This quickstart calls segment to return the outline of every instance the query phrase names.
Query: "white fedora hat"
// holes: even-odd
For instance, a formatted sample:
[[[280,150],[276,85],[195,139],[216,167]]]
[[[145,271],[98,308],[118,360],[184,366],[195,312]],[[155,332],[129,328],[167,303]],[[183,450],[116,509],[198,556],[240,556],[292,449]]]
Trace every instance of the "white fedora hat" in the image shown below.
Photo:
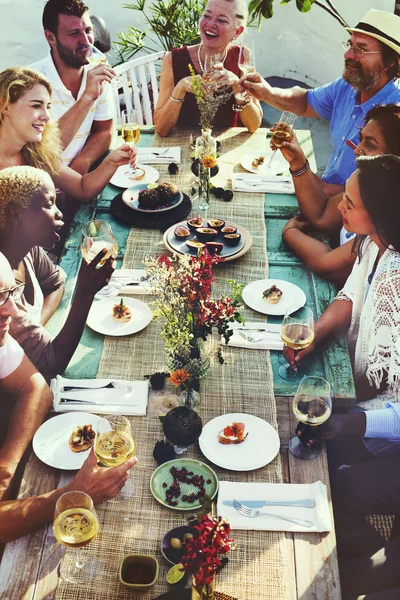
[[[353,28],[346,27],[346,30],[350,32],[359,32],[377,39],[400,54],[400,17],[387,11],[370,9],[361,21]]]

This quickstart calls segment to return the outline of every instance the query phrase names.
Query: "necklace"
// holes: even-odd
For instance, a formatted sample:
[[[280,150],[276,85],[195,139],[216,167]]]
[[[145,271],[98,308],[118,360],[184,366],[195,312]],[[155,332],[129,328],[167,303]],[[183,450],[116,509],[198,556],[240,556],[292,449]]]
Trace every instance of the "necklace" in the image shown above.
[[[201,60],[201,50],[203,46],[203,44],[202,42],[199,46],[197,54],[197,56],[199,64],[202,74],[204,74],[204,68],[203,64]],[[225,49],[225,52],[223,57],[221,61],[219,62],[222,62],[223,65],[225,61],[227,56],[227,49]]]

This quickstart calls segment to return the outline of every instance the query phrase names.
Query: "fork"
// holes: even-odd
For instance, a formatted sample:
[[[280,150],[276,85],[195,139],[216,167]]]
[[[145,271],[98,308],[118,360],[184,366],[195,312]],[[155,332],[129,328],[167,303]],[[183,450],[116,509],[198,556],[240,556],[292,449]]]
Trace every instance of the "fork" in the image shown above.
[[[76,386],[64,386],[63,392],[72,391],[89,390],[89,391],[93,390],[104,389],[118,389],[127,392],[131,392],[132,390],[131,386],[125,384],[118,381],[112,381],[105,385],[96,387]]]
[[[233,498],[233,507],[240,513],[247,517],[252,518],[257,517],[262,515],[276,518],[290,522],[302,526],[307,527],[311,527],[315,524],[310,520],[297,519],[273,513],[269,513],[255,508],[251,508],[247,507],[239,502]]]
[[[257,343],[264,340],[265,342],[268,338],[268,336],[257,337],[257,338],[251,335],[243,333],[242,331],[238,331],[238,334],[246,340],[252,343]],[[278,331],[279,335],[281,334]]]

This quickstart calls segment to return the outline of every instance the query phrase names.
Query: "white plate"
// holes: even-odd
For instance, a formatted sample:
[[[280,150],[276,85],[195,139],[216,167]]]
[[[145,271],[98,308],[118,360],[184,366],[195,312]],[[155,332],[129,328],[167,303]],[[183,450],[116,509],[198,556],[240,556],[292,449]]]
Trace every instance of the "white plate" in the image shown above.
[[[134,210],[138,211],[142,213],[151,214],[163,212],[168,211],[176,207],[182,203],[183,199],[183,194],[179,191],[174,195],[172,199],[168,204],[156,209],[144,209],[139,207],[139,203],[138,196],[140,191],[147,188],[144,185],[126,189],[122,194],[122,199],[125,204],[130,208]]]
[[[269,315],[284,315],[287,309],[291,306],[296,306],[299,308],[305,305],[306,301],[305,293],[296,285],[283,280],[271,279],[264,279],[249,283],[243,290],[242,294],[243,300],[249,307],[261,313]],[[263,299],[263,291],[275,284],[283,293],[280,301],[276,304],[270,304]]]
[[[135,186],[146,186],[147,184],[156,182],[159,178],[159,172],[154,167],[147,165],[141,165],[137,164],[137,169],[145,169],[145,175],[142,179],[136,180],[133,178],[135,177],[129,165],[123,165],[118,168],[110,180],[110,183],[118,187],[124,188],[126,189]]]
[[[88,316],[86,324],[95,331],[102,334],[112,336],[123,336],[135,333],[145,328],[152,321],[152,312],[146,304],[139,300],[123,296],[124,302],[131,310],[132,314],[131,320],[126,323],[119,323],[114,320],[112,316],[112,310],[114,305],[120,302],[121,296],[113,297],[97,301],[93,303]]]
[[[253,173],[264,175],[272,174],[273,175],[277,175],[281,173],[285,174],[289,174],[289,164],[282,155],[279,149],[277,152],[270,168],[268,170],[266,167],[272,155],[272,150],[269,148],[264,151],[261,151],[257,153],[254,152],[244,155],[241,160],[242,167]],[[252,162],[256,157],[258,158],[262,156],[265,157],[264,163],[257,169],[252,166]]]
[[[270,463],[278,453],[280,446],[279,435],[272,426],[261,418],[243,413],[235,413],[218,416],[206,424],[199,439],[199,447],[205,457],[215,464],[223,468],[236,471],[248,471],[260,468]],[[241,422],[245,424],[245,431],[249,433],[244,442],[237,444],[223,445],[218,440],[218,433],[233,422]]]
[[[100,417],[87,412],[70,412],[62,414],[50,419],[42,424],[36,432],[33,439],[33,449],[36,455],[41,461],[50,466],[55,468],[67,470],[75,470],[80,469],[88,456],[89,450],[84,451],[79,453],[75,453],[70,449],[68,441],[73,431],[77,426],[91,425],[95,431]]]

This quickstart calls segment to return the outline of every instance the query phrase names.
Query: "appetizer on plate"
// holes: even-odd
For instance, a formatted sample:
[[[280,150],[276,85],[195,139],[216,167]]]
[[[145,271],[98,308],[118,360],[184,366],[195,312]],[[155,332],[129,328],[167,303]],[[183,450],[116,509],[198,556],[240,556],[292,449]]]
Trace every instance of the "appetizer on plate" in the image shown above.
[[[132,314],[130,308],[124,304],[123,299],[124,298],[121,298],[119,303],[114,305],[113,308],[112,315],[114,320],[118,322],[125,322],[123,323],[129,322],[132,316]]]
[[[258,169],[264,162],[265,158],[264,156],[258,156],[260,157],[255,157],[252,162],[252,166],[254,169]]]
[[[69,445],[72,451],[76,453],[82,452],[90,449],[93,445],[95,437],[95,432],[90,424],[89,425],[77,426],[72,433],[69,439]]]
[[[135,171],[131,171],[127,172],[129,179],[136,181],[142,180],[145,177],[146,173],[145,169],[138,167],[137,167]]]
[[[245,433],[245,424],[240,422],[233,422],[232,424],[227,426],[219,432],[218,437],[218,441],[222,444],[228,445],[229,444],[238,444],[242,443],[247,438],[248,432]]]
[[[276,285],[272,285],[271,287],[263,291],[263,299],[267,302],[271,304],[277,304],[280,300],[283,294],[283,293]]]

